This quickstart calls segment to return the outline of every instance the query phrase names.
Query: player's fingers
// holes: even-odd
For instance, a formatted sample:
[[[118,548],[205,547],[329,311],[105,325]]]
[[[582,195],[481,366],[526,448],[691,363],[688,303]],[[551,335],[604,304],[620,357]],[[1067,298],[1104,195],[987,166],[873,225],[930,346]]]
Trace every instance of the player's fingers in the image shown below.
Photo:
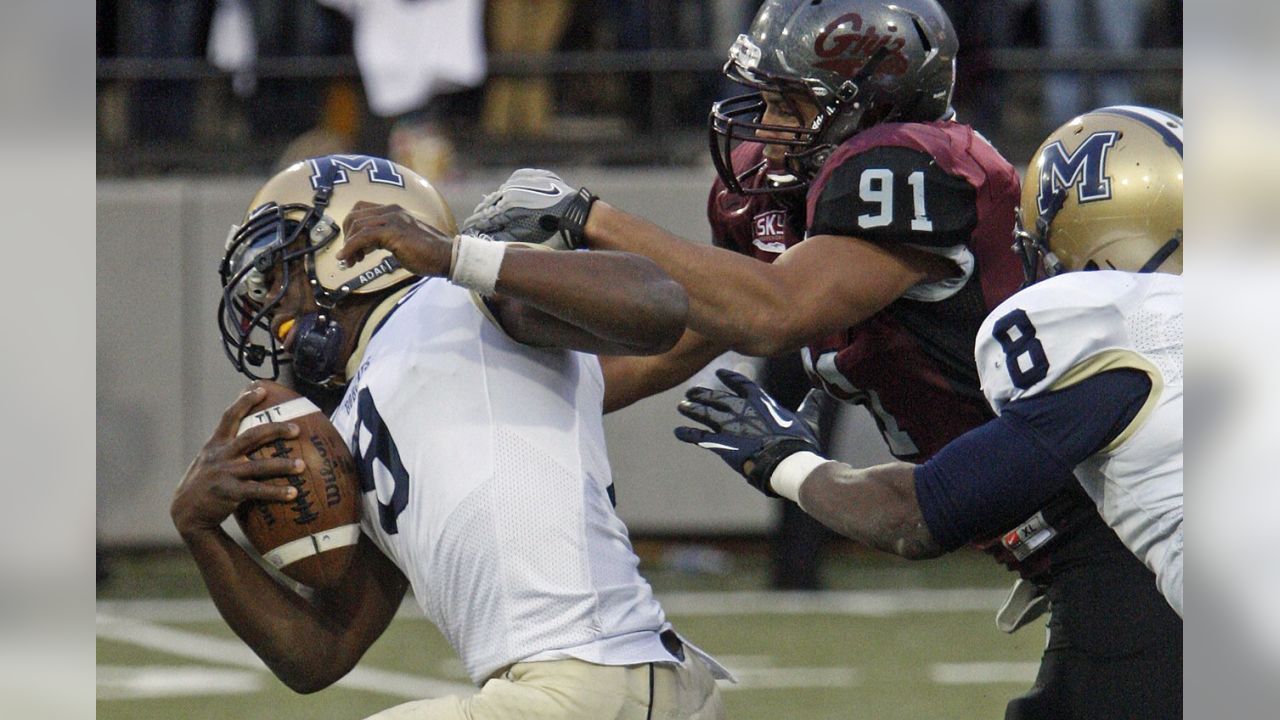
[[[305,463],[301,459],[277,458],[268,458],[250,459],[244,462],[234,463],[228,467],[228,473],[240,479],[259,478],[271,478],[297,475],[305,471]]]
[[[674,429],[674,436],[681,441],[692,444],[700,444],[708,436],[712,434],[709,431],[701,429],[684,426],[679,426]]]
[[[829,396],[824,391],[814,387],[806,395],[795,413],[812,431],[817,432],[819,419],[824,407],[829,400]]]
[[[496,208],[489,208],[484,211],[478,212],[467,218],[462,229],[463,234],[488,233],[496,227],[495,219],[497,212]]]
[[[394,251],[389,242],[391,237],[384,227],[363,225],[357,227],[347,238],[346,242],[335,256],[338,261],[349,266],[360,262],[366,253],[372,250],[380,248]]]
[[[482,214],[491,209],[501,195],[501,191],[496,190],[483,196],[478,204],[476,205],[471,214],[472,217]]]
[[[734,411],[733,403],[740,403],[740,398],[721,390],[701,386],[697,386],[688,390],[685,396],[688,401],[696,403],[728,413]]]
[[[253,481],[246,481],[239,484],[234,492],[235,500],[242,501],[286,502],[295,499],[298,490],[290,485],[279,485]]]
[[[716,374],[718,379],[728,388],[740,397],[744,398],[750,396],[754,390],[758,390],[758,386],[751,380],[744,375],[732,370],[722,368],[717,370]]]
[[[231,457],[238,457],[243,456],[263,446],[281,439],[290,439],[296,437],[300,431],[297,424],[287,423],[266,423],[247,429],[227,445],[227,454]]]
[[[265,389],[260,386],[255,386],[243,392],[223,414],[215,431],[215,436],[222,437],[229,437],[234,435],[240,423],[249,412],[249,410],[259,402],[265,394]]]
[[[685,394],[685,398],[691,401],[698,402],[704,402],[712,400],[724,393],[722,391],[704,386],[695,386],[688,389]]]
[[[736,421],[740,419],[741,413],[712,406],[704,406],[703,414],[705,418],[700,420],[717,431],[722,431]]]
[[[350,222],[354,218],[356,219],[385,213],[390,208],[395,206],[392,204],[382,204],[363,200],[359,200],[354,204],[352,208],[348,213],[346,222]]]
[[[705,425],[718,432],[721,428],[721,416],[712,409],[700,403],[685,400],[677,404],[677,411],[686,418]]]
[[[348,240],[353,235],[364,229],[384,226],[387,222],[388,216],[386,212],[388,206],[377,206],[359,214],[351,213],[343,220],[343,231]]]
[[[343,233],[348,234],[353,232],[363,225],[372,222],[376,222],[399,209],[397,205],[386,205],[362,201],[358,201],[348,213],[343,222]]]

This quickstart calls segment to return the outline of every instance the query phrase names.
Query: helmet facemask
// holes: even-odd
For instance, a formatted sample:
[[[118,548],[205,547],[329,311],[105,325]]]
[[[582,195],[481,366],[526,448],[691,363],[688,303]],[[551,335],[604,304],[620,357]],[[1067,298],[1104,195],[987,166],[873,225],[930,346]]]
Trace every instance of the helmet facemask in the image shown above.
[[[882,121],[891,108],[879,107],[873,117],[858,97],[860,83],[870,78],[887,54],[883,48],[876,52],[855,77],[842,82],[838,88],[831,88],[816,80],[796,80],[773,75],[751,65],[758,52],[747,35],[740,35],[723,70],[728,78],[755,91],[713,103],[709,118],[709,139],[713,163],[722,181],[733,192],[744,195],[769,194],[804,189],[838,145],[861,129]],[[784,146],[783,172],[769,175],[769,182],[760,187],[746,187],[743,181],[759,171],[768,162],[763,160],[748,168],[734,167],[732,152],[742,142]],[[804,97],[818,110],[809,126],[762,123],[766,107],[765,92],[777,94],[790,104],[796,117],[803,117],[793,98]]]
[[[883,122],[929,122],[949,117],[958,40],[948,17],[936,0],[832,0],[821,3],[796,0],[764,0],[747,33],[739,36],[731,48],[723,73],[732,80],[758,91],[809,99],[818,110],[814,120],[805,128],[761,124],[764,107],[758,94],[732,98],[713,105],[710,121],[712,157],[722,181],[734,192],[756,194],[804,188],[839,145],[858,132]],[[785,172],[793,177],[755,189],[744,189],[742,179],[761,168],[733,168],[731,155],[735,143],[754,142],[784,146]],[[758,137],[759,132],[786,134],[776,138]]]
[[[1065,272],[1066,268],[1049,247],[1050,225],[1054,216],[1061,208],[1066,197],[1066,192],[1056,193],[1048,211],[1036,217],[1034,229],[1028,230],[1024,226],[1022,208],[1015,209],[1014,243],[1012,248],[1021,260],[1024,277],[1023,288],[1045,279]]]
[[[282,367],[292,361],[270,327],[277,310],[294,282],[308,281],[313,289],[317,288],[313,256],[338,236],[338,227],[322,213],[327,195],[314,205],[279,205],[269,202],[253,210],[243,226],[232,226],[219,272],[223,288],[223,296],[218,309],[219,325],[225,351],[236,370],[252,378],[276,380],[280,377]],[[316,301],[323,311],[330,310],[337,298],[317,293]]]
[[[341,229],[358,204],[393,205],[446,234],[457,233],[456,223],[443,197],[422,176],[385,158],[354,154],[334,154],[300,161],[277,173],[256,193],[244,224],[232,227],[219,271],[223,294],[217,316],[225,351],[237,371],[251,378],[279,379],[283,370],[291,371],[291,380],[312,386],[339,387],[346,383],[346,367],[342,364],[351,335],[359,331],[345,319],[363,323],[370,309],[416,278],[386,249],[372,249],[354,264],[339,262],[337,256],[346,242]],[[281,318],[281,306],[296,297],[304,307],[287,307],[284,311],[300,315]],[[286,332],[284,320],[293,321]]]

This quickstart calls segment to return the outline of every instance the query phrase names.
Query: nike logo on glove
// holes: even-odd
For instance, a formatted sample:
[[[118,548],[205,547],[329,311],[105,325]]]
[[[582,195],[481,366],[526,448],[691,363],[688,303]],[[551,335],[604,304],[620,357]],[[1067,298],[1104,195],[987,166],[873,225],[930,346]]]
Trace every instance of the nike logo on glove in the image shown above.
[[[562,188],[554,185],[550,185],[544,188],[525,186],[510,186],[506,189],[509,191],[513,190],[531,192],[537,194],[546,195],[552,197],[557,197],[566,194]]]
[[[780,415],[772,399],[766,395],[761,395],[761,399],[765,407],[777,425],[783,428],[788,428],[792,426],[794,422],[793,420],[783,420]]]
[[[703,448],[712,450],[719,449],[731,450],[735,451],[740,449],[739,448],[713,442],[701,442],[697,445]]]

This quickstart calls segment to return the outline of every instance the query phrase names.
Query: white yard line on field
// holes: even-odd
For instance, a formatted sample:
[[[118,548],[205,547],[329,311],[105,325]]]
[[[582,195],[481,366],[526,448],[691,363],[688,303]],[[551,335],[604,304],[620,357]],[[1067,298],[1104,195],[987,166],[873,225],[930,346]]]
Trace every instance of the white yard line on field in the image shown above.
[[[946,589],[907,589],[876,591],[828,591],[806,592],[751,591],[733,592],[672,592],[657,594],[667,614],[690,616],[780,615],[827,614],[853,616],[880,617],[919,613],[994,612],[1005,598],[1007,590],[986,588],[950,588]]]
[[[228,694],[245,694],[260,691],[265,683],[262,673],[245,670],[193,665],[101,666],[97,666],[97,699],[102,700],[145,699],[165,697]]]
[[[933,682],[946,685],[956,685],[1006,683],[1027,684],[1034,682],[1040,664],[1033,662],[969,662],[967,663],[940,663],[932,665],[930,669],[930,676]]]
[[[1007,592],[1004,588],[970,588],[906,589],[875,591],[830,591],[796,592],[759,591],[714,592],[709,591],[656,593],[667,614],[687,616],[719,616],[824,614],[877,617],[911,614],[974,612],[994,612],[1004,600]],[[102,600],[97,603],[98,612],[109,616],[159,622],[198,622],[220,620],[212,601],[205,599],[180,600]],[[405,601],[396,617],[402,619],[424,619],[414,602]]]
[[[185,658],[269,672],[260,659],[245,645],[239,641],[165,627],[142,621],[111,616],[100,613],[97,617],[97,637],[131,644]],[[470,685],[430,679],[418,676],[366,667],[358,667],[336,683],[343,687],[378,692],[408,699],[415,699],[453,695],[469,695],[476,693],[476,688]]]
[[[1005,591],[997,588],[961,588],[796,592],[669,592],[657,594],[667,613],[673,617],[819,614],[870,617],[888,617],[912,614],[991,612],[1004,600]],[[191,659],[268,673],[262,662],[240,641],[155,624],[219,621],[216,609],[209,599],[179,600],[104,600],[98,602],[98,636]],[[775,667],[771,656],[722,657],[739,680],[737,685],[721,683],[724,690],[841,687],[859,686],[864,680],[859,669],[850,667]],[[469,695],[477,691],[471,685],[358,666],[338,685],[412,699],[454,694]],[[954,663],[931,665],[930,678],[939,684],[1028,683],[1035,679],[1036,663]],[[163,672],[130,676],[112,670],[99,674],[99,699],[161,691],[156,686],[170,686],[174,695],[192,691],[182,685],[188,678],[160,667]],[[412,601],[405,601],[397,615],[398,619],[423,620],[422,612]],[[221,679],[231,684],[231,675]]]
[[[724,680],[719,683],[722,691],[740,690],[851,687],[863,684],[862,673],[856,668],[844,666],[836,667],[777,667],[775,658],[768,655],[717,655],[716,658],[728,668],[737,680],[736,684]]]

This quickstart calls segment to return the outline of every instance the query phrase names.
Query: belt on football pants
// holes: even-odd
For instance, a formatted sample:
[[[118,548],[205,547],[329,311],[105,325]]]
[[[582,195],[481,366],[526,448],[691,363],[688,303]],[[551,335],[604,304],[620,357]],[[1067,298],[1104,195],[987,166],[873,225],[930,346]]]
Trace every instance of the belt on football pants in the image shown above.
[[[1082,522],[1094,508],[1092,502],[1079,486],[1073,483],[1070,487],[1057,495],[1040,511],[1000,537],[1001,544],[1021,563]],[[1041,575],[1034,578],[1023,577],[1016,581],[1007,598],[997,612],[996,625],[1004,633],[1012,633],[1036,619],[1049,610],[1050,603],[1045,593],[1046,588]]]

